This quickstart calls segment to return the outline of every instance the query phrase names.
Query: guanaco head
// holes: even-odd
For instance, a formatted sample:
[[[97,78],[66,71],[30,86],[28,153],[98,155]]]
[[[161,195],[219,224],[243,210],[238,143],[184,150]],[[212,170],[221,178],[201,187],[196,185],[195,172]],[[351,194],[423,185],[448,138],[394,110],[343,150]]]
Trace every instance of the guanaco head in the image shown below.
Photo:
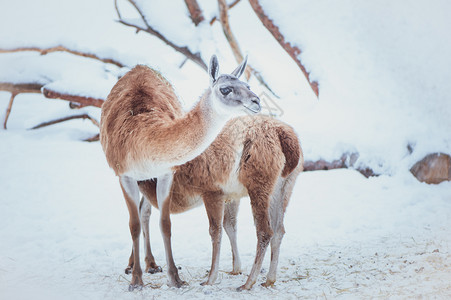
[[[210,83],[213,105],[218,112],[225,114],[242,114],[244,110],[253,113],[258,113],[261,109],[260,100],[255,93],[252,92],[248,84],[238,79],[243,73],[246,67],[247,61],[247,55],[241,64],[230,74],[223,74],[219,75],[219,66],[217,58],[214,54],[211,58],[209,67]]]

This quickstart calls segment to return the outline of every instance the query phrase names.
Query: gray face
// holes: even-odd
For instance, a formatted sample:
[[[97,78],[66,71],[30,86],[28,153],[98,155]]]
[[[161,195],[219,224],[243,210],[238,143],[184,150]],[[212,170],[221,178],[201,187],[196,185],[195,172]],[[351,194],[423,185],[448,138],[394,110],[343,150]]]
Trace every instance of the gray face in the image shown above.
[[[213,90],[217,97],[224,105],[232,107],[243,107],[253,113],[258,113],[261,109],[260,100],[255,93],[250,90],[250,86],[246,83],[240,80],[236,77],[232,75],[220,75],[217,79],[213,85]]]
[[[240,109],[244,108],[253,113],[257,113],[261,111],[260,100],[250,89],[248,84],[238,79],[244,73],[247,62],[247,56],[239,66],[230,74],[224,74],[219,76],[219,67],[217,59],[215,55],[211,57],[208,73],[209,71],[212,92],[224,107],[235,109]]]

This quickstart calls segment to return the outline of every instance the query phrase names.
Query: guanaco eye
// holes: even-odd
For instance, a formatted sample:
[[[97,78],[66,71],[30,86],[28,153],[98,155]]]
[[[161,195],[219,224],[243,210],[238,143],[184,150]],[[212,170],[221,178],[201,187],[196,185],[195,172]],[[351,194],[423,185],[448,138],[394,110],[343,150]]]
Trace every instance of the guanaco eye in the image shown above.
[[[232,88],[228,87],[223,87],[219,89],[221,90],[220,91],[224,96],[230,94],[228,93],[232,92]]]

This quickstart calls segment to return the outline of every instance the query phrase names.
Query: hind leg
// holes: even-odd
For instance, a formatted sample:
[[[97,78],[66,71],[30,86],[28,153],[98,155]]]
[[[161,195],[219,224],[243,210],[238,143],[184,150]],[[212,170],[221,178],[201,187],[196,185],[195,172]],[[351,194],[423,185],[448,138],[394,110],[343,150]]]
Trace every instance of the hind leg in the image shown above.
[[[139,209],[141,224],[143,231],[145,250],[145,257],[146,267],[145,272],[153,274],[157,272],[162,272],[162,268],[155,263],[155,260],[151,250],[150,241],[150,236],[149,223],[151,212],[151,205],[148,200],[144,197],[142,197]]]
[[[145,272],[148,273],[153,274],[157,272],[162,272],[162,268],[160,266],[156,265],[155,260],[151,251],[150,242],[150,238],[149,221],[151,213],[151,206],[148,200],[144,197],[142,197],[139,207],[139,213],[141,222],[141,226],[143,231],[145,256],[146,267]],[[133,245],[130,256],[128,265],[125,270],[125,274],[131,274],[133,269],[134,262],[134,258]]]
[[[255,192],[249,191],[249,195],[251,199],[251,202],[257,234],[257,247],[255,260],[252,268],[247,280],[245,284],[237,289],[238,291],[247,290],[251,289],[255,283],[262,266],[262,264],[266,251],[267,247],[270,242],[273,235],[273,232],[270,226],[269,207],[269,203],[270,201],[269,196],[264,193],[257,191]]]
[[[273,198],[271,202],[270,209],[270,219],[271,227],[274,233],[270,243],[271,243],[271,260],[266,282],[261,285],[268,287],[273,286],[276,280],[276,276],[279,257],[280,252],[280,248],[281,242],[285,233],[283,222],[284,214],[283,200],[280,194]]]
[[[274,229],[274,235],[271,240],[271,260],[266,282],[262,284],[262,286],[269,287],[274,286],[274,284],[276,280],[276,276],[279,257],[280,252],[280,248],[281,242],[285,233],[284,227],[283,224],[279,224],[281,225]]]
[[[279,178],[274,192],[273,193],[270,208],[270,215],[271,227],[275,234],[271,240],[271,260],[266,282],[261,285],[268,287],[273,286],[275,282],[280,251],[280,246],[285,233],[284,224],[283,225],[285,211],[292,193],[298,172],[295,172],[285,179]]]
[[[232,251],[233,263],[233,270],[229,273],[233,275],[241,274],[242,270],[241,269],[241,263],[238,251],[237,240],[237,217],[240,200],[231,199],[225,203],[224,210],[224,217],[223,226],[229,238],[231,246]]]

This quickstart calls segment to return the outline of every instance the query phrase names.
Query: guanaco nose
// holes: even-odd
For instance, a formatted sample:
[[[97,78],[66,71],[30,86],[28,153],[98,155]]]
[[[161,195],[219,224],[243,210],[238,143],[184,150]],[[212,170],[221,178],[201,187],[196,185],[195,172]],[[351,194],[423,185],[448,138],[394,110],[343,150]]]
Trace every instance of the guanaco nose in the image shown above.
[[[255,96],[254,97],[250,99],[250,104],[247,108],[252,111],[252,112],[257,113],[261,111],[261,106],[259,97]]]

